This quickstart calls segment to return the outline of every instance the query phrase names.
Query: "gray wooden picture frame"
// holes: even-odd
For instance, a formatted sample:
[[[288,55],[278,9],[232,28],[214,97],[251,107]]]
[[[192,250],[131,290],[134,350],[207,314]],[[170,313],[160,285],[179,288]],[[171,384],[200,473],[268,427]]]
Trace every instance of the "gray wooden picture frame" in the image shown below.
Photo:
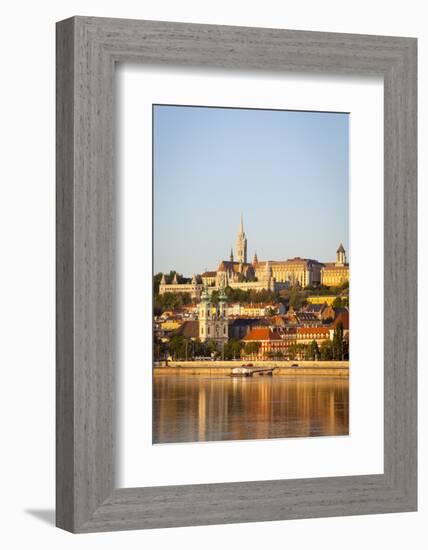
[[[74,532],[85,532],[292,519],[298,518],[413,511],[417,509],[417,173],[417,41],[413,38],[377,36],[82,17],[74,17],[57,23],[57,367],[56,526]],[[335,72],[341,74],[382,75],[384,84],[384,473],[376,475],[119,489],[114,486],[115,451],[114,408],[115,384],[115,219],[114,144],[114,71],[116,62],[201,66],[257,71]]]

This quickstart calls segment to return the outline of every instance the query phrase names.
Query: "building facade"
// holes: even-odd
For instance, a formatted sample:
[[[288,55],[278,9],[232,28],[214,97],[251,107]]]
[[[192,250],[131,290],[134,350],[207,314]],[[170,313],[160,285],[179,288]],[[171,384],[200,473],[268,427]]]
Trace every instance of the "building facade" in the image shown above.
[[[203,284],[197,282],[196,276],[194,275],[190,283],[182,283],[178,282],[176,273],[171,283],[167,283],[165,275],[163,273],[159,286],[159,294],[172,293],[185,293],[190,295],[193,300],[199,300],[203,289]]]
[[[246,344],[252,342],[257,342],[259,345],[258,351],[250,354],[246,352],[244,347],[243,358],[248,360],[263,360],[276,355],[281,356],[285,355],[289,344],[286,339],[282,338],[278,332],[268,327],[255,327],[241,340]]]
[[[302,287],[320,283],[321,275],[320,275],[323,264],[315,260],[297,257],[295,258],[282,261],[270,261],[272,276],[277,284],[287,287],[298,285]],[[255,269],[257,279],[263,272],[265,262],[258,262]]]
[[[321,270],[321,283],[326,286],[337,286],[341,285],[346,282],[349,282],[349,265],[346,261],[346,253],[344,248],[341,243],[336,252],[336,262],[332,263],[325,263]]]
[[[208,286],[205,286],[201,296],[201,300],[198,307],[199,319],[199,338],[201,342],[214,341],[221,349],[228,340],[228,318],[226,306],[226,297],[223,286],[219,292],[219,301],[217,305],[212,304],[210,294],[208,290]]]

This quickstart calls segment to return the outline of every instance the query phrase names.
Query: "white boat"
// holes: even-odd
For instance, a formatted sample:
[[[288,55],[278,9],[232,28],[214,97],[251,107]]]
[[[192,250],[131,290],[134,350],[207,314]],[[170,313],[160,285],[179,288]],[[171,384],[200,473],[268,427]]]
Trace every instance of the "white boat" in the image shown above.
[[[234,367],[231,372],[231,376],[250,376],[252,375],[252,371],[250,368],[246,367]]]

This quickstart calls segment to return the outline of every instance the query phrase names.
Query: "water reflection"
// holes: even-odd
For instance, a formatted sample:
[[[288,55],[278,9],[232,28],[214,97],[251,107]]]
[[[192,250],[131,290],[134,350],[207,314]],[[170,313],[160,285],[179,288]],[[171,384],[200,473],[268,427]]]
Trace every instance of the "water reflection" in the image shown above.
[[[312,377],[285,377],[281,376],[244,378],[189,376],[158,375],[153,378],[153,443],[281,438],[288,437],[307,437],[331,435],[347,435],[349,430],[348,395],[348,378]]]

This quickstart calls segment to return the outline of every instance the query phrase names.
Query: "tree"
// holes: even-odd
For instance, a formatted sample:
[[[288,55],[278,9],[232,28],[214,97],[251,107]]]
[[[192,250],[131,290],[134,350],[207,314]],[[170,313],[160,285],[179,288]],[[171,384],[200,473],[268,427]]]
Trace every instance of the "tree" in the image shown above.
[[[175,309],[191,303],[191,296],[187,293],[163,293],[165,294],[155,296],[154,303],[154,310],[155,314],[159,314],[167,309]]]
[[[185,356],[185,346],[186,346],[184,337],[180,335],[173,335],[170,340],[169,344],[169,348],[171,356],[175,360],[183,359]]]
[[[332,307],[335,308],[339,308],[343,307],[343,305],[342,298],[339,296],[337,296],[334,300],[332,304]]]
[[[167,350],[167,347],[165,343],[160,339],[155,336],[153,342],[153,349],[154,357],[155,361],[159,361],[165,358]]]
[[[322,342],[322,343],[320,347],[320,357],[322,361],[326,361],[334,359],[333,358],[333,343],[329,340]]]
[[[225,359],[229,359],[230,360],[238,358],[241,356],[241,350],[243,349],[244,345],[242,341],[234,339],[230,339],[224,346],[223,352],[224,356]]]
[[[162,278],[162,273],[157,273],[153,278],[153,290],[154,296],[157,296],[159,293],[159,288],[160,282]]]
[[[215,357],[218,353],[217,344],[215,341],[211,340],[209,340],[206,344],[206,355],[209,356],[213,356]]]
[[[316,341],[315,340],[311,340],[313,341],[309,344],[309,353],[310,359],[315,360],[315,362],[318,358],[320,354],[318,345]]]
[[[343,360],[344,353],[343,330],[343,324],[340,320],[336,326],[334,330],[333,339],[333,359],[338,360]]]
[[[244,352],[247,355],[257,355],[261,346],[261,343],[256,341],[251,341],[253,342],[249,342],[245,343]]]

